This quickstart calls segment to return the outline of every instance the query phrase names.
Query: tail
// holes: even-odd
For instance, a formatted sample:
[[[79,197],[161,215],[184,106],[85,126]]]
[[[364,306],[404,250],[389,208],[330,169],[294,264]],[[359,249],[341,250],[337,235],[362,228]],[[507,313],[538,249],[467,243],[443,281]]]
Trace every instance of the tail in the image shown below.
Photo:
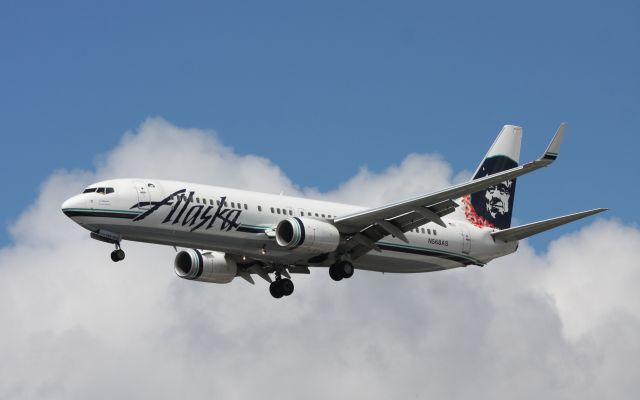
[[[515,199],[516,179],[503,182],[462,198],[457,203],[462,204],[463,218],[479,227],[490,227],[500,229],[508,229],[511,225],[512,213]],[[477,169],[474,174],[472,180],[477,179],[516,167],[519,161],[522,135],[522,127],[506,124],[502,129]]]

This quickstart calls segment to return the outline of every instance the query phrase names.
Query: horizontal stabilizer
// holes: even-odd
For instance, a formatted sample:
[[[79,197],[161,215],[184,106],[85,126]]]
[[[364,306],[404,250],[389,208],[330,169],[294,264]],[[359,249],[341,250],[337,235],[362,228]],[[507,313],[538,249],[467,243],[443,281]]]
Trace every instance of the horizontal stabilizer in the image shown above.
[[[605,207],[554,218],[537,222],[524,225],[503,230],[492,233],[493,238],[504,241],[517,241],[548,230],[607,210]]]

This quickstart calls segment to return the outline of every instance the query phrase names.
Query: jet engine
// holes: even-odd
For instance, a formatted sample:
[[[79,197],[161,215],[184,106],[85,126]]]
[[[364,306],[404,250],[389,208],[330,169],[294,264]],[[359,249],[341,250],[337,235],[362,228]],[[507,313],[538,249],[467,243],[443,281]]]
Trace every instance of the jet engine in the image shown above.
[[[340,233],[334,225],[326,222],[314,219],[293,217],[280,221],[277,226],[275,232],[277,244],[290,250],[298,250],[306,253],[317,254],[332,252],[336,250],[340,242]]]
[[[202,252],[192,249],[188,249],[179,252],[176,256],[174,263],[174,269],[176,274],[181,278],[191,280],[218,283],[228,283],[232,281],[237,273],[237,265],[235,261],[226,257],[225,253],[219,252]]]

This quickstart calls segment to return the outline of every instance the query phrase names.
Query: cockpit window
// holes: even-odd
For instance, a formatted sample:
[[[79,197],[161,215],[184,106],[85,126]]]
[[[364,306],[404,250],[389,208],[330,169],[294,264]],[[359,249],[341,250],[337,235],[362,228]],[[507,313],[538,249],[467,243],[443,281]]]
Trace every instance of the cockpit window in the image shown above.
[[[88,188],[83,191],[83,193],[93,193],[106,194],[110,194],[115,192],[114,188],[109,187],[105,188],[103,187],[101,188]]]

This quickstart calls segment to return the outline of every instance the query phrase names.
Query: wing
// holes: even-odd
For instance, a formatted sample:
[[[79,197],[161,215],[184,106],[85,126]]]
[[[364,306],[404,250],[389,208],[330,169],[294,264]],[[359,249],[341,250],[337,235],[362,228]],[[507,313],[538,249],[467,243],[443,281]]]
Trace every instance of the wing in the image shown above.
[[[458,206],[453,200],[479,191],[504,181],[511,180],[551,164],[557,157],[559,149],[564,133],[564,123],[559,128],[546,150],[539,159],[511,169],[450,187],[446,189],[383,206],[336,218],[334,222],[340,232],[351,236],[347,240],[347,251],[351,254],[352,258],[356,258],[371,250],[381,251],[375,243],[387,235],[394,235],[407,243],[404,233],[429,222],[433,222],[444,227],[441,217],[450,213]]]

